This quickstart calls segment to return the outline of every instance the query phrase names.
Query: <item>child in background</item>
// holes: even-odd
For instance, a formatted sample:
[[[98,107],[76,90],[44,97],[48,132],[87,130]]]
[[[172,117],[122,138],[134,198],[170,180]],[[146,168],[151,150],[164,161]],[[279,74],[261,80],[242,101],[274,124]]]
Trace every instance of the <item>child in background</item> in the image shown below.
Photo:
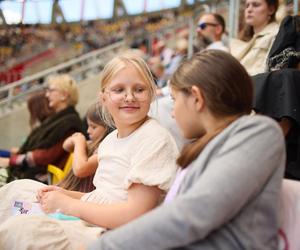
[[[93,182],[93,178],[97,168],[98,164],[97,154],[97,150],[99,143],[114,129],[106,125],[103,119],[101,111],[101,105],[97,102],[90,106],[87,112],[86,116],[88,127],[87,132],[89,136],[89,141],[86,140],[85,136],[81,133],[74,133],[73,135],[66,139],[63,145],[64,149],[69,152],[73,152],[72,167],[71,171],[67,175],[58,185],[58,186],[71,191],[90,192],[95,189]]]
[[[101,93],[102,111],[107,124],[114,124],[116,129],[104,138],[98,149],[98,165],[93,182],[96,189],[89,193],[84,193],[66,190],[56,186],[48,186],[27,180],[13,182],[4,186],[0,190],[1,201],[0,206],[0,242],[2,250],[18,248],[20,242],[23,248],[50,250],[77,249],[79,245],[95,240],[105,228],[109,229],[118,227],[144,214],[159,204],[172,183],[177,167],[175,162],[178,152],[176,144],[170,133],[155,120],[147,116],[151,103],[155,97],[155,85],[151,74],[145,61],[135,54],[129,52],[113,59],[106,65],[102,72],[101,83]],[[71,221],[56,220],[45,216],[10,216],[9,211],[9,204],[20,197],[30,201],[38,200],[44,212],[49,213],[59,212],[69,216],[73,216],[100,227],[91,227],[79,220]],[[27,230],[22,229],[17,225],[23,225]],[[14,240],[18,237],[18,243]]]

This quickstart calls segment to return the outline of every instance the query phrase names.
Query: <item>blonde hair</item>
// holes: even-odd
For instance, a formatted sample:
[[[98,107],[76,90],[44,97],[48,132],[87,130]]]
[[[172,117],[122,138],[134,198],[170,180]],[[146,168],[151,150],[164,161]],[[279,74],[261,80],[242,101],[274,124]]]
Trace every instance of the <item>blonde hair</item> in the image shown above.
[[[68,94],[68,97],[69,105],[74,106],[78,103],[79,94],[78,93],[77,83],[76,82],[70,75],[66,74],[60,74],[58,75],[53,75],[49,77],[47,81],[48,83],[48,85],[52,85],[53,86],[59,90],[64,92]]]
[[[155,100],[156,94],[156,89],[155,82],[153,78],[152,74],[146,62],[136,53],[132,51],[128,51],[114,58],[106,64],[101,74],[100,84],[100,88],[102,93],[104,92],[106,87],[110,84],[111,80],[115,77],[116,74],[129,65],[133,65],[140,74],[149,88],[151,101]],[[111,116],[104,106],[102,106],[102,111],[105,122],[111,126],[115,125]]]

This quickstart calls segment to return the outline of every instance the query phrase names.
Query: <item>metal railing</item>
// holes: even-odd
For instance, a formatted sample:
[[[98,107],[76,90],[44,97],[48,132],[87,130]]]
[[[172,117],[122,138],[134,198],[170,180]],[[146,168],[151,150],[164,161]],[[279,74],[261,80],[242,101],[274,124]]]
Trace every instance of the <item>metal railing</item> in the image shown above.
[[[30,93],[37,90],[45,87],[47,77],[53,74],[64,73],[68,73],[77,80],[82,80],[89,76],[99,73],[107,62],[115,55],[120,51],[127,47],[124,41],[121,41],[110,45],[98,50],[90,52],[79,57],[58,65],[42,71],[38,73],[26,77],[15,82],[7,85],[0,88],[0,117],[1,117],[9,113],[19,104],[24,102],[24,98]]]

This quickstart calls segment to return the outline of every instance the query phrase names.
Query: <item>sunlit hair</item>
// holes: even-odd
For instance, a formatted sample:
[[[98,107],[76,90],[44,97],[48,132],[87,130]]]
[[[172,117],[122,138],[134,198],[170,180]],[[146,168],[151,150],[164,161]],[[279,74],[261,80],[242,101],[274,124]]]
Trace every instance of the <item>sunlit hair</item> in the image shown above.
[[[206,107],[215,118],[223,119],[233,117],[237,117],[251,113],[253,92],[252,81],[245,69],[234,57],[227,53],[217,50],[207,50],[196,54],[190,59],[181,64],[170,80],[170,87],[176,91],[180,91],[186,95],[190,95],[191,86],[197,86],[202,92]],[[178,164],[185,168],[189,163],[195,159],[208,142],[224,128],[220,128],[211,134],[205,134],[184,148],[178,160]]]
[[[68,94],[68,104],[71,106],[75,106],[78,102],[79,95],[78,92],[77,84],[73,78],[70,75],[66,74],[61,74],[57,75],[54,75],[49,77],[47,81],[49,86],[51,85],[53,87]]]
[[[29,111],[30,115],[30,120],[29,122],[32,129],[38,125],[40,123],[41,123],[47,118],[55,112],[49,107],[49,103],[47,98],[45,94],[45,90],[39,90],[41,91],[36,91],[30,94],[27,100],[27,107]]]
[[[103,126],[106,130],[104,135],[98,138],[94,141],[91,141],[88,145],[88,150],[87,154],[89,158],[93,153],[94,155],[95,149],[96,151],[100,143],[114,128],[107,125],[104,121],[101,111],[101,103],[97,102],[91,105],[88,109],[85,117],[94,123],[100,126]],[[80,189],[82,178],[75,176],[72,170],[72,168],[69,173],[66,176],[58,185],[59,186],[69,190],[78,191],[80,191]]]
[[[100,81],[101,87],[101,92],[104,93],[105,89],[116,75],[120,71],[130,65],[134,66],[144,80],[146,84],[149,88],[150,97],[152,102],[156,96],[156,88],[154,80],[150,70],[146,62],[136,53],[132,51],[128,51],[118,56],[113,58],[110,62],[107,63],[102,72]],[[111,116],[103,106],[102,110],[106,123],[112,125],[113,121]]]
[[[254,35],[254,30],[252,26],[245,24],[242,30],[239,35],[239,39],[243,40],[244,41],[250,41]],[[267,23],[275,22],[276,20],[276,13],[278,9],[279,3],[279,1],[277,0],[264,0],[267,4],[268,8],[273,8],[274,10],[274,12],[270,15],[269,22]]]

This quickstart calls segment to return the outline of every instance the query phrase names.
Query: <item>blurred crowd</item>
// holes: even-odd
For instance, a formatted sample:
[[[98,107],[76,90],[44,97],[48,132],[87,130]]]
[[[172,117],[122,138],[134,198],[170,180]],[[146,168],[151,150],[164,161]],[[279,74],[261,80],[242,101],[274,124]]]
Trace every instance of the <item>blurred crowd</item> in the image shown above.
[[[47,63],[46,67],[50,67],[56,64],[70,59],[73,57],[104,47],[122,39],[127,38],[134,40],[138,37],[145,37],[148,32],[154,32],[167,26],[174,23],[176,16],[172,11],[162,16],[139,16],[128,19],[122,19],[117,21],[113,20],[109,20],[89,21],[81,23],[66,24],[32,25],[13,25],[0,28],[0,72],[4,72],[17,65],[34,59],[39,61],[36,71],[41,71],[40,62],[47,57]],[[31,62],[31,68],[26,75],[36,73]],[[56,58],[61,55],[62,61]],[[63,51],[63,53],[57,53],[57,51]],[[51,65],[51,60],[54,63]]]

